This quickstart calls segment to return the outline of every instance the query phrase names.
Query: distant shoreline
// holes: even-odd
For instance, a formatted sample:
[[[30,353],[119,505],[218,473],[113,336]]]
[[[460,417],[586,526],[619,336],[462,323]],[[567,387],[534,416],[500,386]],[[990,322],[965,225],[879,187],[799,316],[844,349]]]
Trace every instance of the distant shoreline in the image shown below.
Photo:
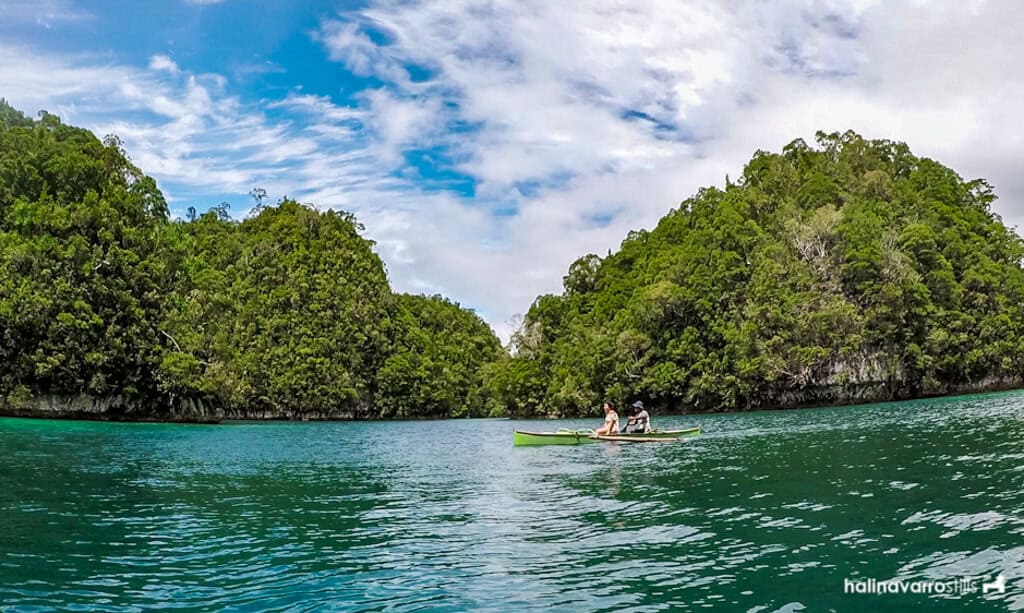
[[[599,419],[599,414],[556,417],[533,416],[515,417],[420,417],[412,418],[338,417],[320,417],[292,418],[280,416],[270,417],[254,417],[241,415],[236,411],[231,411],[232,415],[218,418],[187,418],[183,416],[165,418],[149,414],[112,414],[75,411],[14,409],[0,406],[0,417],[60,421],[77,421],[130,423],[217,425],[229,425],[242,422],[249,423],[296,423],[311,422],[334,423],[379,422],[414,422],[458,420],[456,421],[494,419],[514,421],[551,421],[581,419]],[[812,409],[852,407],[901,403],[936,399],[1005,394],[1024,391],[1024,385],[1011,386],[967,391],[945,394],[933,394],[907,398],[840,403],[746,409],[675,412],[653,412],[657,417],[694,417],[703,415],[746,414],[762,412],[785,412]]]

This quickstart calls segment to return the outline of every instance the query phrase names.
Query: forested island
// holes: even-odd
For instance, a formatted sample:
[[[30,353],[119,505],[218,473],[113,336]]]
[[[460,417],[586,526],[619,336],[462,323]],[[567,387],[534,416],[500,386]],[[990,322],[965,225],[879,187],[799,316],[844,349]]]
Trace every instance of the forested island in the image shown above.
[[[130,162],[116,137],[99,140],[87,130],[66,126],[50,113],[31,121],[4,103],[0,108],[0,406],[3,414],[201,421],[229,418],[338,419],[483,416],[484,365],[501,361],[505,353],[492,329],[479,316],[443,298],[392,293],[381,261],[351,214],[318,210],[287,199],[273,206],[260,206],[243,221],[232,220],[225,205],[174,220],[157,185]]]
[[[815,147],[797,139],[778,153],[757,152],[735,181],[702,190],[666,215],[652,231],[632,231],[615,253],[582,256],[568,269],[562,294],[538,296],[506,349],[483,319],[448,299],[394,293],[382,262],[352,215],[284,200],[234,220],[225,204],[175,219],[154,180],[133,165],[116,137],[99,138],[46,113],[32,120],[0,100],[0,415],[208,421],[224,419],[360,419],[483,416],[565,416],[594,414],[602,400],[642,399],[660,412],[713,411],[863,402],[1016,387],[1024,383],[1024,242],[989,209],[995,194],[984,180],[966,181],[936,161],[915,157],[906,145],[847,133],[819,134]]]

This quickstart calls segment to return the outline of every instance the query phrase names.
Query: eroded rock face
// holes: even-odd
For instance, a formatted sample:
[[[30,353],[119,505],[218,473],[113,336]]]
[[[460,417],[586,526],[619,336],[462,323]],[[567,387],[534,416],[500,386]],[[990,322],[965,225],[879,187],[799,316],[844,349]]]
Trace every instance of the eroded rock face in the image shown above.
[[[819,372],[810,374],[801,386],[789,381],[780,381],[777,387],[765,390],[745,406],[723,407],[717,410],[733,411],[796,408],[872,403],[949,395],[997,391],[1024,387],[1024,379],[1016,376],[990,376],[972,382],[953,385],[936,381],[907,383],[903,369],[887,367],[883,357],[875,355],[849,358],[835,361]],[[369,405],[316,411],[277,407],[225,408],[197,398],[176,398],[169,401],[143,401],[120,394],[106,397],[51,395],[41,395],[25,399],[0,401],[0,416],[12,416],[63,419],[85,419],[109,421],[147,421],[197,423],[215,423],[225,420],[277,420],[300,421],[355,420],[372,418],[373,412]],[[700,412],[708,411],[699,407],[690,407]]]
[[[737,409],[789,408],[857,404],[903,400],[918,398],[997,391],[1024,387],[1024,378],[1012,375],[993,375],[971,382],[953,384],[932,380],[914,381],[898,361],[888,360],[884,354],[850,356],[834,360],[817,372],[809,373],[801,383],[791,380],[782,381],[774,388],[766,389],[747,406]]]
[[[369,414],[366,406],[357,411],[342,409],[330,411],[303,411],[295,409],[258,408],[246,409],[224,409],[204,400],[193,398],[177,398],[167,402],[143,401],[119,395],[105,397],[49,395],[42,395],[25,399],[0,401],[0,416],[8,416],[65,419],[86,419],[110,421],[150,421],[196,423],[214,423],[224,420],[282,420],[305,421],[328,420],[351,420],[364,418]]]
[[[224,418],[221,412],[200,399],[182,398],[169,403],[146,402],[120,395],[97,397],[85,395],[42,395],[24,399],[9,400],[0,404],[0,415],[49,418],[86,419],[117,421],[217,422]]]

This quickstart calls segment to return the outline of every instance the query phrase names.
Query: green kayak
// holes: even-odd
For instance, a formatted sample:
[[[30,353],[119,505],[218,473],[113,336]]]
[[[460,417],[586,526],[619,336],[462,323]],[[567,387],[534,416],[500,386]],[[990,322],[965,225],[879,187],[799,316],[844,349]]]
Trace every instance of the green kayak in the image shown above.
[[[572,430],[562,429],[556,432],[533,432],[514,430],[514,446],[553,445],[573,445],[606,441],[631,442],[672,442],[684,437],[690,437],[699,435],[701,431],[700,426],[686,429],[655,431],[644,433],[623,433],[596,437],[593,430]]]

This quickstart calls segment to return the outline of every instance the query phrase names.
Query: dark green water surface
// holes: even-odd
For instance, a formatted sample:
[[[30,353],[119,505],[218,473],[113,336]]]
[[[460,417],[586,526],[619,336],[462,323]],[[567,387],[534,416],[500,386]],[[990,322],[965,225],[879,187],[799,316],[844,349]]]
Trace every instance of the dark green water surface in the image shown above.
[[[573,447],[512,448],[512,430],[597,426],[601,420],[546,422],[491,420],[394,423],[242,423],[217,426],[126,424],[0,419],[0,607],[12,610],[119,610],[163,607],[174,610],[515,611],[540,608],[595,611],[658,610],[789,611],[1024,610],[1024,394],[1012,393],[846,408],[654,419],[658,427],[704,426],[704,436],[675,444],[596,444]],[[843,580],[953,580],[964,577],[988,582],[1001,572],[1007,581],[1005,593],[850,595]]]

